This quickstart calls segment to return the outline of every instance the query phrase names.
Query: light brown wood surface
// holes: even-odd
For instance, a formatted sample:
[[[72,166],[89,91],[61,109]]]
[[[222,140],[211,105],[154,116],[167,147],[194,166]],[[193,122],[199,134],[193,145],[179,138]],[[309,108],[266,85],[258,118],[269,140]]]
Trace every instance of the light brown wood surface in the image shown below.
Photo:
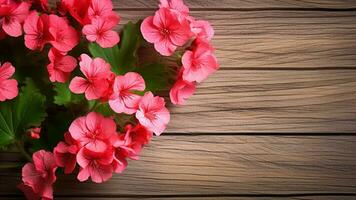
[[[349,136],[255,136],[163,136],[156,138],[144,151],[139,161],[130,162],[128,168],[123,174],[114,176],[109,182],[102,184],[95,184],[88,182],[79,184],[74,177],[59,177],[55,188],[57,196],[111,196],[116,197],[125,196],[155,196],[164,195],[173,197],[177,195],[194,196],[237,196],[266,194],[275,195],[339,193],[344,194],[355,193],[356,189],[356,157],[354,153],[356,149],[356,137]],[[18,193],[14,186],[18,183],[19,173],[4,171],[0,171],[0,177],[8,177],[0,180],[0,194],[10,194],[14,195]]]
[[[128,200],[140,199],[157,200],[230,200],[234,199],[249,200],[255,199],[264,200],[280,199],[297,200],[347,200],[356,199],[356,1],[352,0],[220,0],[185,0],[192,9],[191,15],[197,18],[209,20],[214,26],[216,34],[213,43],[222,69],[198,86],[196,94],[189,100],[186,106],[172,107],[172,120],[165,135],[158,137],[144,150],[139,161],[130,162],[128,169],[121,175],[115,175],[113,179],[106,184],[80,183],[73,177],[59,177],[55,190],[55,196],[61,200],[68,199],[73,200],[86,199],[109,200],[113,199]],[[122,25],[128,21],[134,21],[152,14],[157,6],[156,0],[114,0],[115,8],[122,17]],[[23,199],[15,186],[20,180],[19,169],[11,171],[0,169],[0,199]],[[12,153],[0,158],[3,162],[18,163],[18,156]]]
[[[307,9],[305,8],[314,9],[349,9],[356,8],[356,2],[352,0],[289,0],[186,0],[186,4],[192,9],[205,9],[209,10],[218,9],[268,9]],[[112,2],[114,2],[115,8],[120,9],[133,9],[137,10],[158,8],[157,4],[158,0],[116,0]]]

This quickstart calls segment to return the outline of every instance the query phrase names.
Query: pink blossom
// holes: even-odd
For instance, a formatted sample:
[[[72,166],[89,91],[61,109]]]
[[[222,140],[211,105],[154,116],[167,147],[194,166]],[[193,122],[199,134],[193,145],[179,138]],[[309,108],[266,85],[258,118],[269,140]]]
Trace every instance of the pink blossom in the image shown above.
[[[112,163],[114,158],[114,152],[112,148],[107,148],[104,152],[98,153],[92,152],[85,148],[82,148],[77,155],[77,161],[80,167],[80,171],[77,177],[79,181],[85,181],[90,177],[93,182],[97,183],[101,183],[106,181],[110,179],[114,170]]]
[[[67,20],[56,15],[50,15],[49,18],[49,25],[50,23],[49,31],[52,37],[50,42],[53,46],[54,47],[60,51],[65,52],[67,52],[73,49],[79,42],[79,38],[78,34],[75,29],[71,26],[69,24]]]
[[[60,7],[66,11],[68,11],[72,17],[78,21],[81,25],[84,25],[90,23],[90,20],[88,16],[88,10],[91,4],[91,0],[62,0],[60,6]]]
[[[32,50],[36,50],[37,49],[42,50],[44,46],[51,38],[50,34],[49,33],[49,16],[46,14],[42,14],[40,17],[37,12],[32,12],[25,21],[24,25],[25,39],[25,46]]]
[[[191,28],[192,32],[196,35],[197,38],[204,40],[209,41],[213,38],[214,34],[214,30],[213,28],[208,21],[203,20],[199,20],[197,21],[193,20],[191,23]]]
[[[112,47],[117,44],[120,40],[118,33],[116,31],[112,30],[119,22],[120,18],[116,15],[112,15],[104,18],[100,17],[94,18],[91,21],[91,23],[84,26],[82,31],[88,40],[92,42],[96,41],[100,46],[104,48],[108,48]]]
[[[145,89],[145,84],[144,80],[140,74],[133,72],[129,72],[122,76],[117,76],[113,85],[113,93],[109,101],[110,106],[115,112],[120,113],[132,114],[136,112],[138,105],[139,100],[142,97],[134,93],[134,91],[144,91]]]
[[[22,169],[22,179],[23,183],[18,186],[25,194],[28,199],[40,199],[38,198],[47,199],[53,199],[53,191],[52,184],[56,181],[56,177],[55,173],[57,166],[52,153],[42,150],[41,150],[34,153],[32,157],[33,159],[33,163],[27,163]]]
[[[183,75],[183,79],[190,82],[201,82],[207,78],[210,75],[216,71],[219,67],[217,60],[213,53],[215,51],[207,41],[197,39],[191,51],[186,51],[182,57],[183,69],[184,67]]]
[[[73,139],[69,132],[68,132],[64,134],[65,142],[59,142],[55,148],[54,149],[54,157],[56,162],[59,167],[64,167],[64,171],[66,175],[72,173],[75,168],[76,164],[76,154],[78,153],[80,145]]]
[[[31,5],[30,4],[26,2],[16,3],[13,1],[8,1],[0,4],[0,20],[2,23],[2,27],[5,32],[9,35],[13,37],[16,37],[21,36],[22,32],[22,24],[26,18],[29,13],[29,10]]]
[[[98,17],[101,18],[105,18],[111,15],[115,15],[117,14],[113,11],[113,7],[112,0],[91,0],[91,3],[88,9],[88,15],[89,19],[93,19]]]
[[[183,0],[160,0],[160,4],[159,7],[162,8],[168,8],[178,15],[180,19],[181,19],[188,16],[189,14],[189,10],[188,6],[185,5]]]
[[[60,52],[54,48],[51,48],[48,54],[49,59],[50,63],[47,67],[47,68],[51,82],[59,82],[63,83],[66,82],[69,77],[71,73],[75,68],[77,64],[77,62],[75,58],[64,53]]]
[[[112,144],[112,139],[117,135],[116,130],[116,125],[113,119],[109,118],[105,118],[99,114],[94,112],[90,112],[87,116],[80,117],[73,121],[69,128],[69,131],[72,137],[84,147],[89,150],[93,152],[103,152],[107,150]]]
[[[10,79],[10,77],[14,74],[15,70],[15,68],[9,62],[5,62],[0,68],[0,101],[10,100],[11,99],[15,98],[18,94],[18,86],[17,88],[18,82],[14,79]]]
[[[107,79],[111,76],[112,72],[110,70],[110,65],[100,58],[95,58],[93,61],[87,54],[82,54],[80,58],[81,58],[80,64],[80,69],[86,78],[78,77],[74,77],[69,86],[70,90],[74,93],[78,94],[85,93],[86,98],[89,100],[97,99],[103,96],[109,87],[109,83]]]
[[[33,139],[40,139],[41,127],[34,127],[36,128],[32,128],[28,130],[28,132],[29,136]]]
[[[148,130],[153,132],[157,135],[159,135],[165,130],[167,125],[170,120],[170,114],[168,110],[165,106],[165,102],[163,98],[161,97],[154,97],[154,95],[150,92],[146,92],[139,103],[139,108],[136,113],[136,117],[142,125],[148,129]]]
[[[119,153],[125,157],[128,157],[132,159],[138,159],[138,156],[142,149],[144,145],[148,144],[152,137],[152,132],[147,130],[145,127],[140,124],[138,124],[135,126],[129,124],[125,126],[125,133],[119,135],[119,138],[114,145],[115,146],[121,150]]]
[[[177,48],[177,47],[182,46],[187,43],[191,36],[190,26],[188,20],[179,20],[177,16],[170,10],[166,8],[161,8],[156,12],[154,16],[149,17],[144,20],[141,26],[141,31],[144,37],[148,42],[153,43],[156,50],[162,55],[167,56],[171,56]]]
[[[170,99],[173,104],[180,105],[184,105],[189,97],[193,95],[196,89],[196,87],[194,83],[183,80],[182,77],[183,70],[180,70],[180,72],[178,78],[178,79],[173,86],[170,91]]]

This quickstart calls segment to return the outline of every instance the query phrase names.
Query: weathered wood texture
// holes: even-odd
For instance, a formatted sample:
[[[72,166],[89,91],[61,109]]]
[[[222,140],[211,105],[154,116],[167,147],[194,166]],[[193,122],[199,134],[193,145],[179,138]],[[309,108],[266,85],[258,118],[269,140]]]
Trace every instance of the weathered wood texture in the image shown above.
[[[288,132],[297,133],[324,132],[345,132],[356,133],[356,70],[308,70],[304,71],[290,70],[222,70],[212,76],[204,83],[199,85],[196,93],[185,106],[172,107],[172,119],[167,132],[214,133],[228,132],[232,133],[261,132]]]
[[[186,4],[192,9],[251,9],[285,9],[287,8],[292,9],[301,8],[318,9],[322,8],[327,9],[345,9],[356,8],[356,2],[352,0],[310,0],[306,1],[288,0],[229,0],[185,0]],[[158,0],[115,0],[114,4],[117,9],[152,9],[158,7]]]
[[[108,182],[103,184],[83,183],[77,185],[74,177],[60,177],[55,189],[57,196],[79,196],[86,195],[96,197],[108,195],[120,196],[131,195],[213,195],[273,194],[342,193],[356,193],[356,178],[355,174],[356,168],[356,137],[346,136],[305,137],[255,136],[164,136],[156,137],[149,147],[144,150],[140,161],[130,162],[128,169],[121,175],[116,175]],[[5,178],[0,178],[0,195],[7,194],[19,194],[14,186],[19,182],[19,173],[0,172],[0,176]]]
[[[172,119],[166,136],[156,137],[150,146],[143,151],[141,160],[130,163],[129,168],[121,175],[117,175],[107,183],[99,185],[91,183],[76,184],[75,177],[60,177],[55,189],[58,199],[107,199],[192,200],[235,199],[250,200],[291,199],[350,200],[356,198],[356,137],[351,134],[347,136],[303,136],[304,133],[356,133],[356,0],[312,0],[304,1],[282,0],[220,0],[185,0],[192,9],[193,17],[209,20],[215,28],[216,36],[213,41],[221,67],[219,71],[198,87],[196,94],[188,102],[186,106],[172,108]],[[134,21],[152,14],[157,6],[156,0],[115,0],[114,4],[122,18],[122,24],[130,20]],[[0,199],[21,199],[20,192],[14,187],[19,181],[19,171],[0,170]],[[260,136],[248,136],[251,132],[267,134],[282,133],[278,135]],[[16,158],[7,157],[5,160],[11,163],[18,163]],[[283,136],[283,133],[293,133],[297,136]],[[229,134],[224,136],[219,136],[220,132]],[[204,134],[200,136],[192,136],[197,133]],[[192,133],[192,135],[182,135],[182,133]],[[168,136],[173,133],[179,136]]]
[[[315,68],[319,69],[328,68],[351,68],[356,69],[356,12],[319,12],[307,11],[303,12],[297,11],[260,11],[256,12],[216,11],[195,11],[191,14],[198,18],[209,20],[214,25],[216,35],[212,43],[216,49],[216,54],[221,64],[221,68],[245,69],[294,68],[302,69],[307,68]],[[122,25],[130,20],[134,21],[151,15],[154,11],[125,11],[120,13],[122,17]]]

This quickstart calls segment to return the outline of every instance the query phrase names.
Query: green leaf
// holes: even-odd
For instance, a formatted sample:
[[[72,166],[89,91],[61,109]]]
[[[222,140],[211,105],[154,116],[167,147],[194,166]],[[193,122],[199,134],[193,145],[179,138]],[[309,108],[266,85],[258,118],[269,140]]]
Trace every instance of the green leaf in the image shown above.
[[[142,36],[140,30],[141,21],[135,24],[129,21],[124,27],[121,36],[120,35],[121,40],[119,44],[111,48],[103,48],[99,46],[99,45],[95,43],[91,43],[89,46],[89,50],[93,57],[100,57],[110,63],[112,71],[118,75],[123,74],[130,71],[134,71],[138,62],[137,51],[140,46],[142,40]]]
[[[168,87],[168,83],[167,76],[164,65],[159,63],[155,63],[153,64],[147,65],[136,70],[137,73],[142,74],[140,75],[144,78],[146,85],[146,91],[151,91],[153,92],[167,89]]]
[[[101,104],[97,106],[94,110],[94,111],[99,113],[106,117],[113,116],[116,114],[110,107],[108,103],[101,103]]]
[[[13,122],[16,135],[19,135],[25,132],[26,129],[32,126],[39,126],[46,117],[47,116],[46,111],[46,104],[45,106],[46,97],[40,93],[36,87],[31,79],[26,79],[26,85],[22,89],[22,91],[19,96],[15,101],[13,105],[13,109],[15,114],[15,119]]]
[[[76,104],[83,100],[83,97],[80,95],[73,94],[69,89],[69,83],[55,83],[54,86],[54,90],[56,93],[56,95],[54,97],[54,103],[58,105],[62,105],[67,106],[71,104]]]
[[[119,50],[117,45],[111,48],[104,48],[100,47],[97,43],[90,43],[88,46],[90,53],[95,57],[99,57],[105,60],[111,65],[111,70],[116,74],[120,74],[119,63],[118,58],[117,54],[118,55]]]
[[[26,79],[26,85],[22,89],[18,97],[14,100],[0,103],[0,146],[4,146],[14,142],[14,140],[21,137],[25,133],[26,129],[32,126],[39,126],[46,116],[45,96],[41,94],[35,86],[31,79]]]

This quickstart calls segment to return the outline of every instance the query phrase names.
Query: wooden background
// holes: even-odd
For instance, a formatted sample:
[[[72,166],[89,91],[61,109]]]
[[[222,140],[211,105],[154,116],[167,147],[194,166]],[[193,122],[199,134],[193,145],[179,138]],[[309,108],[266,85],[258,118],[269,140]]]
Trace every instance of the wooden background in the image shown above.
[[[117,199],[134,200],[138,199],[159,200],[195,200],[236,199],[249,200],[290,199],[307,200],[356,199],[356,124],[356,0],[185,0],[192,10],[191,14],[195,17],[209,20],[215,26],[216,34],[213,42],[221,65],[221,70],[204,82],[186,106],[172,108],[173,115],[168,131],[160,137],[155,137],[152,143],[143,152],[141,159],[130,163],[128,169],[121,175],[115,175],[111,181],[98,185],[89,182],[78,184],[74,177],[60,177],[55,189],[56,199],[89,199],[106,200]],[[153,13],[157,6],[156,0],[114,0],[115,7],[122,17],[122,23],[148,16]],[[22,199],[21,195],[14,186],[19,182],[19,172],[0,171],[0,199]],[[3,160],[16,162],[16,155],[9,154]]]

